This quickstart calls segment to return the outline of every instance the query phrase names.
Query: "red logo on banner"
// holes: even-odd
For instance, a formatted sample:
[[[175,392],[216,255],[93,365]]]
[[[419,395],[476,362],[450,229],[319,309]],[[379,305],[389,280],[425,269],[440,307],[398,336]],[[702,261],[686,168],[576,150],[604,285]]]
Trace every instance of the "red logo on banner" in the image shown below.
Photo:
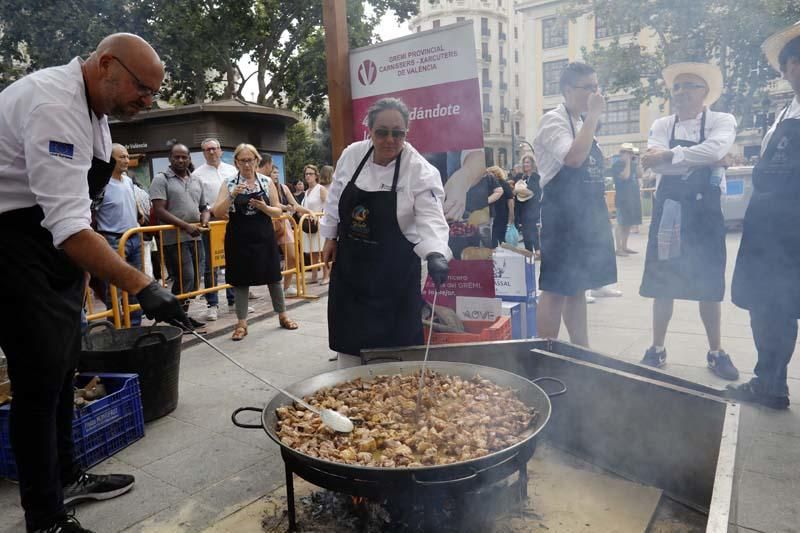
[[[373,84],[376,78],[377,72],[377,68],[374,62],[368,59],[362,62],[358,69],[358,79],[361,84],[365,86]]]

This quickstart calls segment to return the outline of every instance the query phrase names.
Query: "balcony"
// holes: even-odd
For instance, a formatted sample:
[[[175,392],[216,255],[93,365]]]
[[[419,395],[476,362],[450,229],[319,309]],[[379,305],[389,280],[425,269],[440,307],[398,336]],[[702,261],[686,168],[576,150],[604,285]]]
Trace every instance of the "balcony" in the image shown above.
[[[507,40],[507,37],[506,33],[502,32],[499,32],[498,37],[500,42],[503,42]]]
[[[485,54],[481,56],[481,61],[486,62],[491,62],[492,58],[491,54]]]
[[[499,62],[501,66],[506,66],[507,64],[507,59],[505,57],[501,57]]]
[[[482,87],[486,88],[490,88],[492,87],[492,83],[491,80],[485,79],[483,80],[482,81]]]
[[[485,103],[483,105],[483,112],[486,113],[491,113],[493,112],[493,108],[491,104]]]
[[[508,84],[505,82],[500,82],[499,87],[500,91],[502,92],[506,92],[508,89]]]
[[[489,28],[482,28],[481,31],[481,36],[483,39],[487,39],[491,36],[491,32]]]

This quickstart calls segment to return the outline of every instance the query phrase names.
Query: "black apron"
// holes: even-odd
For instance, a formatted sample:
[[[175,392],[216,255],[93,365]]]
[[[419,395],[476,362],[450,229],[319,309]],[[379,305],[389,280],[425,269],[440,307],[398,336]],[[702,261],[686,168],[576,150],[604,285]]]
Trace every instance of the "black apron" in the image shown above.
[[[539,283],[542,290],[572,297],[582,291],[615,283],[617,279],[616,260],[611,226],[605,198],[604,173],[604,159],[598,143],[594,140],[589,155],[581,167],[573,168],[563,165],[560,171],[545,185],[541,207],[541,269]],[[574,139],[575,131],[571,117],[568,117]]]
[[[238,194],[234,200],[234,209],[230,213],[224,240],[226,261],[226,282],[234,286],[258,286],[276,283],[282,280],[279,252],[271,217],[248,205],[250,199],[262,198],[266,201],[268,196],[261,185],[260,180],[255,178],[259,188],[258,192]],[[234,185],[238,185],[241,177],[239,174]]]
[[[743,231],[732,282],[732,299],[735,305],[750,310],[761,311],[768,309],[800,318],[800,128],[800,118],[786,119],[781,118],[761,158],[752,171],[754,190],[743,221]]]
[[[724,218],[721,207],[721,191],[719,185],[712,182],[712,170],[709,166],[693,169],[688,175],[663,175],[657,188],[647,247],[644,273],[639,295],[644,297],[701,301],[722,301],[725,290],[725,275],[726,253]],[[676,114],[669,143],[670,149],[677,146],[690,147],[705,142],[705,110],[700,121],[700,142],[675,139]],[[664,244],[666,228],[662,226],[662,219],[667,205],[667,216],[674,216],[681,226],[672,226],[675,230],[671,239],[671,248]],[[662,250],[659,254],[659,231],[662,231]],[[677,205],[680,210],[678,217]]]
[[[414,251],[414,245],[405,238],[397,219],[397,187],[402,152],[396,159],[391,191],[366,192],[356,187],[356,180],[374,150],[371,146],[343,191],[339,201],[340,218],[336,260],[332,269],[328,304],[329,346],[333,351],[359,356],[361,349],[416,345],[423,344],[421,316],[423,302],[421,295],[421,261]]]

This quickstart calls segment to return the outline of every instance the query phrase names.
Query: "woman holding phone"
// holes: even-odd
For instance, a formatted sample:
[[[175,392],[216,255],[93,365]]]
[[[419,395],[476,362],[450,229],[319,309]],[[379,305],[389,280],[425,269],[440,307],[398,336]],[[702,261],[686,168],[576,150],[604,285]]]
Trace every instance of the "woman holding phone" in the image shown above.
[[[234,163],[239,173],[221,186],[214,210],[214,215],[219,218],[229,217],[225,238],[226,272],[226,282],[232,285],[234,289],[237,322],[232,337],[234,341],[242,340],[247,334],[248,295],[250,286],[268,285],[275,309],[279,316],[280,325],[287,329],[296,329],[297,325],[286,316],[279,251],[271,218],[280,216],[284,210],[280,207],[273,207],[270,198],[270,184],[267,177],[256,173],[261,157],[253,145],[242,143],[234,151]]]

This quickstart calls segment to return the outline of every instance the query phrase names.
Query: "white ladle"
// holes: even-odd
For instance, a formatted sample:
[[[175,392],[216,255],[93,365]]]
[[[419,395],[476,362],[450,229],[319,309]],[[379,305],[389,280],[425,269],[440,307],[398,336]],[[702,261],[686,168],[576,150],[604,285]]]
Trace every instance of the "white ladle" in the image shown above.
[[[239,368],[259,381],[280,392],[287,396],[306,409],[319,415],[323,424],[338,432],[345,433],[349,433],[353,431],[354,425],[352,421],[347,417],[336,411],[329,409],[319,409],[312,406],[300,398],[275,385],[269,381],[257,375],[246,368],[232,357],[210,342],[197,332],[192,330],[188,330],[199,339]]]

